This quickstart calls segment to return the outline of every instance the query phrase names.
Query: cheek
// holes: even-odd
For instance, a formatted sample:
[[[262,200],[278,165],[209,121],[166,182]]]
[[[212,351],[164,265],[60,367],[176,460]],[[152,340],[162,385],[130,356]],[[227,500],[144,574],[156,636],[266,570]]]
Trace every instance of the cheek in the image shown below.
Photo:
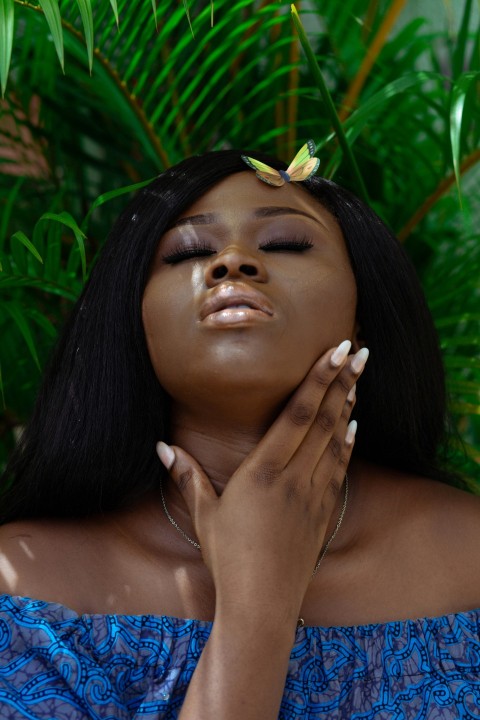
[[[144,295],[142,305],[142,313],[143,325],[149,354],[154,368],[157,373],[165,359],[165,355],[168,351],[168,341],[172,333],[172,326],[175,322],[175,316],[173,309],[168,301],[169,295],[153,285],[147,285]]]
[[[156,375],[162,385],[167,389],[172,375],[184,372],[184,366],[190,358],[189,349],[192,343],[193,317],[193,299],[183,286],[177,281],[160,282],[155,278],[146,285],[142,303],[142,314],[143,326],[149,355]]]
[[[313,327],[318,328],[318,338],[322,340],[322,350],[352,335],[355,326],[357,297],[355,279],[349,267],[344,270],[322,268],[318,273],[301,283],[301,291],[299,297],[299,306],[301,311],[299,315],[303,331],[307,332]]]

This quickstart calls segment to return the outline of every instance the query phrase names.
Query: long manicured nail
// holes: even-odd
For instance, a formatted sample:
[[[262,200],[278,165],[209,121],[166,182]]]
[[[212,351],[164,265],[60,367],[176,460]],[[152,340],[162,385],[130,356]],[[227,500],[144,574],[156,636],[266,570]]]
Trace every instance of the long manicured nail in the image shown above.
[[[171,447],[165,443],[161,441],[159,441],[156,446],[157,453],[161,461],[168,470],[170,470],[175,460],[175,454]]]
[[[352,403],[355,397],[356,391],[356,382],[350,390],[347,396],[347,401],[351,403]]]
[[[350,350],[351,346],[351,340],[345,340],[335,349],[331,356],[331,364],[336,367],[340,366],[346,358]]]
[[[361,372],[363,369],[369,356],[369,352],[368,348],[361,348],[356,354],[353,358],[351,364],[352,369],[357,373]]]
[[[358,425],[356,420],[352,420],[349,424],[347,428],[347,432],[345,438],[345,442],[347,445],[351,445],[353,443],[356,433]]]

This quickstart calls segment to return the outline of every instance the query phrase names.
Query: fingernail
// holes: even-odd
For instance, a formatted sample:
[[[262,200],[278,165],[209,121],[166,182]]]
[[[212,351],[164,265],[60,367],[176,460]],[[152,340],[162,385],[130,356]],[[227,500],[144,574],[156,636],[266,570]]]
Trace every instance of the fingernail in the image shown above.
[[[369,352],[368,348],[362,348],[355,355],[352,360],[351,366],[354,372],[358,373],[362,371],[364,367],[369,356]]]
[[[346,358],[348,354],[351,347],[351,340],[345,340],[335,349],[331,356],[331,364],[336,367],[340,366]]]
[[[168,470],[170,470],[175,460],[175,454],[171,447],[169,447],[165,442],[159,441],[156,446],[157,453],[161,461]]]
[[[358,425],[356,420],[352,420],[349,424],[347,428],[347,432],[345,438],[345,442],[347,445],[351,445],[353,443],[356,433]]]
[[[354,400],[356,392],[356,382],[350,390],[347,396],[347,401],[352,402]]]

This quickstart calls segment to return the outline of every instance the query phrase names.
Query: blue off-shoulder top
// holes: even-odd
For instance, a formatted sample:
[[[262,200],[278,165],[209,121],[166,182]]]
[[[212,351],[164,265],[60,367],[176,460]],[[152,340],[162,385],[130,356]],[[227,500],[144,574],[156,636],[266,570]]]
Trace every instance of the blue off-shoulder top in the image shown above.
[[[149,719],[173,720],[178,717],[189,683],[213,626],[210,622],[152,615],[79,614],[59,604],[3,594],[0,598],[0,718],[5,719],[29,718],[33,720]],[[440,617],[347,627],[305,627],[297,629],[278,720],[421,720],[480,719],[480,609]]]

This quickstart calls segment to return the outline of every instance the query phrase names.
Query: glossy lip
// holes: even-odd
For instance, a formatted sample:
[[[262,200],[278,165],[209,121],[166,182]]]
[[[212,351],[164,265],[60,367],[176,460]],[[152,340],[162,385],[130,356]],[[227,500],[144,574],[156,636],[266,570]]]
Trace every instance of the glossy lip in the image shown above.
[[[233,283],[223,284],[214,289],[210,295],[203,304],[200,311],[200,319],[204,320],[211,314],[240,305],[246,305],[248,308],[259,311],[269,316],[273,316],[273,309],[270,303],[263,294],[244,284]]]

